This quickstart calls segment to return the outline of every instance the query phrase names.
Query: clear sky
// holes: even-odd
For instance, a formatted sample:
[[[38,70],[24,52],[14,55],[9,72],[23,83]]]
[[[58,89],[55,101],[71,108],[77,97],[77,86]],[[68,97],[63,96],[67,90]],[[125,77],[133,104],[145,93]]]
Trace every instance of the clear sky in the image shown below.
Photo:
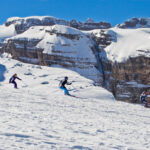
[[[135,17],[150,17],[150,0],[0,0],[0,24],[3,24],[6,20],[7,18],[16,16],[20,17],[33,16],[52,16],[63,19],[68,20],[77,19],[75,20],[84,22],[87,18],[91,18],[96,21],[105,21],[109,22],[113,25],[115,25],[123,22],[127,20],[128,19]]]

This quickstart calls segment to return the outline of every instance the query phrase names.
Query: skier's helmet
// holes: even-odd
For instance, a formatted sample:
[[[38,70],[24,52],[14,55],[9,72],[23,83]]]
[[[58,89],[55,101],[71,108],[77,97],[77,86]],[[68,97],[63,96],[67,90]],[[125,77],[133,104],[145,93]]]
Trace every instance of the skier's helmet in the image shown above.
[[[17,74],[15,72],[14,76],[17,77]]]
[[[68,77],[66,75],[65,80],[68,80]]]

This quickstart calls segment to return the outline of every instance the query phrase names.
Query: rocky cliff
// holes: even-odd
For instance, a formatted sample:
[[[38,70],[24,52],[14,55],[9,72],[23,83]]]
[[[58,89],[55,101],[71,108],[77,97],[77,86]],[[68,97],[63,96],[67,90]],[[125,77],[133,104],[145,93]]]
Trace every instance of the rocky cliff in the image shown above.
[[[150,60],[150,46],[149,42],[150,32],[150,28],[125,29],[119,29],[121,28],[115,28],[104,30],[95,30],[91,31],[92,35],[93,35],[95,40],[97,43],[97,45],[103,49],[100,51],[100,57],[103,65],[105,80],[105,87],[111,91],[115,95],[116,99],[130,102],[139,102],[139,97],[143,90],[149,90],[150,86],[149,68]]]
[[[139,100],[140,94],[141,94],[143,90],[149,90],[150,86],[150,71],[149,73],[150,67],[150,59],[146,57],[142,56],[140,56],[138,57],[130,58],[124,62],[120,63],[113,63],[112,66],[112,72],[114,80],[113,82],[114,92],[116,99],[131,102],[138,102]]]
[[[97,62],[96,57],[94,51],[95,51],[94,42],[89,36],[85,34],[80,31],[73,28],[61,25],[56,25],[52,26],[34,26],[29,29],[23,33],[12,37],[7,39],[1,51],[6,52],[11,54],[13,58],[24,62],[38,64],[38,65],[55,66],[59,66],[67,68],[73,70],[90,79],[94,80],[96,84],[101,85],[103,84],[103,76],[102,72],[98,69],[97,68],[99,67],[99,63]]]

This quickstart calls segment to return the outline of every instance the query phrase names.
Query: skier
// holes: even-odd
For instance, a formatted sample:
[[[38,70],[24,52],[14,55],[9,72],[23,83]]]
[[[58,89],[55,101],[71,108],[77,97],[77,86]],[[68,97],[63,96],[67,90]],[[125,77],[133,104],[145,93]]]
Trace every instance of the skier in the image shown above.
[[[66,85],[64,84],[69,85],[73,84],[68,82],[68,77],[67,76],[63,79],[65,80],[60,81],[59,88],[60,86],[60,89],[64,90],[64,94],[67,95],[71,96],[70,95],[68,89],[64,86]]]
[[[140,96],[140,101],[143,105],[144,104],[145,107],[149,106],[148,105],[148,100],[147,102],[146,98],[148,95],[147,91],[143,91],[141,95]]]
[[[17,83],[15,81],[16,79],[21,80],[19,77],[18,78],[16,73],[9,79],[9,83],[10,83],[14,84],[14,88],[16,88],[17,90],[18,86],[17,88]]]

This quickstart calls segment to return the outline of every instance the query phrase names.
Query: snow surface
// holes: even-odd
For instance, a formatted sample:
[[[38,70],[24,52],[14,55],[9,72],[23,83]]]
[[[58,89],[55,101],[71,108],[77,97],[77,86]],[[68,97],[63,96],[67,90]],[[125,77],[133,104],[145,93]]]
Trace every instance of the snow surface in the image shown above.
[[[50,18],[55,20],[59,19],[58,18],[51,16],[31,16],[27,17],[12,17],[8,18],[6,22],[10,22],[20,20],[25,20],[25,21],[29,19],[37,19],[42,21],[43,20],[46,18]]]
[[[139,105],[134,105],[115,101],[111,93],[100,87],[93,86],[93,82],[85,78],[74,72],[59,68],[45,67],[22,63],[3,56],[4,57],[0,57],[0,69],[1,75],[0,87],[1,91],[0,98],[0,148],[3,150],[10,150],[14,149],[19,150],[48,150],[52,149],[57,150],[129,150],[150,150],[150,132],[149,128],[150,122],[150,109],[147,109]],[[70,93],[82,98],[75,98],[63,95],[63,91],[58,88],[59,81],[65,77],[63,76],[68,76],[70,81],[72,81],[72,85],[68,86]],[[16,72],[23,81],[17,81],[19,89],[14,89],[12,85],[8,83],[9,77]]]
[[[112,41],[110,45],[108,45],[105,49],[104,48],[107,59],[108,59],[114,62],[123,62],[130,58],[131,57],[137,57],[139,56],[150,57],[150,28],[146,28],[128,29],[122,29],[115,27],[114,28],[108,29],[103,29],[106,35],[107,34],[111,35],[112,39]],[[101,35],[101,29],[97,29],[95,30],[89,31],[85,31],[83,32],[89,34],[93,33],[95,36],[99,37],[101,37],[104,35]],[[104,58],[105,56],[105,55],[103,56]]]
[[[11,37],[16,35],[16,33],[14,25],[13,24],[11,25],[8,27],[7,27],[4,25],[0,25],[0,40],[3,39]]]
[[[108,59],[114,61],[121,62],[125,61],[130,57],[134,57],[141,56],[150,57],[150,28],[146,28],[130,29],[124,29],[112,28],[114,29],[110,29],[116,33],[117,34],[113,34],[116,36],[116,40],[112,41],[111,45],[105,48],[105,50],[107,54]]]

